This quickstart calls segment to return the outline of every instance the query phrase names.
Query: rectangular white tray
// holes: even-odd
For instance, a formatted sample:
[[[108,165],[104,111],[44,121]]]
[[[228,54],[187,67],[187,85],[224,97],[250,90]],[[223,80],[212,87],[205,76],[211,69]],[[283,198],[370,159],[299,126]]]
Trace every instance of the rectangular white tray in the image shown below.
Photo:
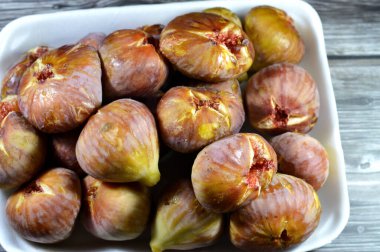
[[[311,135],[317,138],[326,148],[329,154],[330,162],[330,175],[325,185],[318,193],[320,197],[323,209],[320,225],[310,238],[291,251],[307,251],[315,249],[329,243],[339,235],[347,223],[349,215],[349,203],[346,180],[344,159],[341,144],[337,111],[325,48],[322,26],[319,16],[309,4],[298,0],[289,1],[275,0],[270,1],[260,0],[241,0],[239,1],[206,1],[118,7],[72,11],[22,17],[8,24],[0,33],[0,81],[5,73],[26,50],[39,45],[47,45],[54,47],[75,42],[90,32],[103,32],[107,34],[117,29],[130,28],[135,28],[143,25],[159,23],[165,24],[173,18],[178,15],[211,7],[222,6],[229,8],[242,17],[254,6],[269,4],[284,10],[294,19],[296,26],[306,44],[306,53],[301,65],[309,71],[318,85],[321,101],[320,116],[316,127],[312,130]],[[0,191],[0,243],[8,251],[130,251],[145,251],[149,250],[147,239],[148,232],[138,239],[133,241],[119,242],[107,242],[94,238],[85,231],[79,223],[71,237],[62,243],[54,245],[41,245],[25,241],[12,230],[7,222],[4,210],[7,196],[6,192]],[[224,237],[214,246],[201,249],[201,251],[233,251],[237,250],[231,245],[226,231]]]

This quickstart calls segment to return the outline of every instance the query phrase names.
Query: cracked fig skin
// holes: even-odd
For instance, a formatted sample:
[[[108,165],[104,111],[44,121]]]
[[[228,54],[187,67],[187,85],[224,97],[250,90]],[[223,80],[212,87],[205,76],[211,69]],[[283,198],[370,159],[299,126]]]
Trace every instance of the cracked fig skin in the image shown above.
[[[100,60],[96,51],[93,47],[80,44],[75,45],[66,45],[54,50],[48,52],[38,59],[27,69],[20,82],[19,91],[19,107],[24,117],[34,126],[40,130],[47,133],[55,133],[66,132],[75,128],[85,122],[90,115],[101,105],[102,99],[101,70]]]
[[[319,223],[321,214],[321,206],[318,196],[311,186],[303,180],[292,176],[277,173],[268,187],[264,189],[259,197],[243,207],[232,213],[230,220],[230,236],[232,243],[237,247],[249,251],[277,251],[299,243],[307,239],[317,227]]]
[[[22,237],[30,241],[41,243],[55,243],[63,240],[69,237],[71,233],[81,205],[81,191],[80,182],[76,174],[72,171],[62,168],[56,168],[46,172],[9,197],[6,206],[6,213],[10,224]]]
[[[272,148],[265,139],[256,134],[250,133],[239,133],[219,140],[205,147],[197,156],[193,164],[191,177],[196,197],[202,206],[215,212],[223,213],[233,211],[259,196],[260,192],[271,182],[273,176],[277,170],[277,159],[276,154]]]
[[[160,45],[160,49],[164,56],[182,73],[188,77],[208,82],[215,82],[224,81],[236,77],[245,72],[251,67],[254,56],[254,50],[252,44],[242,29],[234,23],[218,15],[209,13],[189,13],[175,18],[165,27],[161,34]]]
[[[195,197],[190,180],[180,180],[166,189],[159,202],[156,214],[152,228],[152,237],[150,245],[153,252],[159,252],[170,249],[183,250],[205,247],[214,243],[220,236],[222,232],[222,214],[214,213],[202,207]]]
[[[87,231],[97,237],[105,240],[120,241],[135,239],[144,231],[148,220],[150,209],[149,189],[140,183],[127,183],[123,184],[102,182],[88,175],[83,181],[83,198],[84,210],[82,213],[82,221]]]
[[[247,112],[250,123],[254,128],[261,132],[272,134],[278,134],[290,131],[293,132],[307,133],[312,129],[318,120],[319,112],[319,93],[315,82],[310,74],[304,69],[296,65],[285,63],[280,63],[264,68],[250,78],[248,82],[245,95]]]
[[[239,132],[245,120],[245,115],[242,100],[238,92],[233,93],[234,88],[229,84],[227,86],[223,83],[199,87],[175,87],[170,89],[161,99],[157,108],[157,114],[161,137],[165,144],[174,150],[179,152],[186,153],[195,151],[223,137]]]
[[[159,151],[158,138],[155,122],[153,116],[147,107],[141,103],[130,99],[120,99],[109,104],[99,109],[97,113],[91,117],[80,134],[76,147],[76,155],[81,168],[87,173],[93,177],[106,182],[129,182],[138,181],[148,186],[154,186],[160,179],[160,174],[158,168]]]

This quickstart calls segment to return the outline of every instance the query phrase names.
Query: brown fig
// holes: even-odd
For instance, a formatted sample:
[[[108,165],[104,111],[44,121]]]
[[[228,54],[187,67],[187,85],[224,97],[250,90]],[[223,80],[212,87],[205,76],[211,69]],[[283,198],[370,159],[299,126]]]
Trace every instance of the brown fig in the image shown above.
[[[150,42],[152,44],[159,50],[159,42],[162,30],[163,30],[165,26],[161,24],[156,24],[152,25],[147,25],[140,28],[138,29],[141,30],[148,34],[148,39]],[[157,52],[161,53],[159,51]]]
[[[278,156],[278,170],[282,173],[288,174],[303,179],[311,185],[312,185],[315,191],[321,188],[327,179],[329,172],[329,164],[328,155],[325,149],[318,140],[310,136],[301,134],[288,132],[271,139],[271,143]]]
[[[215,242],[222,232],[222,215],[210,211],[202,207],[196,199],[190,181],[186,180],[182,180],[167,188],[159,202],[157,211],[152,229],[152,236],[150,246],[153,252],[159,252],[170,249],[183,250],[205,247],[210,245]]]
[[[72,171],[62,168],[56,168],[46,172],[36,179],[9,197],[6,206],[6,214],[13,229],[24,238],[30,241],[41,243],[53,243],[61,241],[69,237],[71,233],[80,208],[81,198],[81,191],[80,182],[76,174]]]
[[[7,72],[2,82],[1,89],[1,98],[3,99],[9,95],[18,95],[18,88],[22,77],[24,73],[36,60],[47,52],[49,48],[45,46],[39,46],[28,51],[24,57]]]
[[[104,33],[99,32],[97,33],[90,33],[81,39],[78,43],[83,45],[87,45],[92,47],[97,50],[99,50],[102,45],[104,40],[106,36]]]
[[[224,138],[209,145],[202,150],[197,156],[193,164],[191,177],[196,197],[202,206],[215,212],[227,212],[232,211],[246,204],[251,200],[257,198],[262,190],[270,183],[277,169],[277,160],[275,152],[265,139],[256,134],[248,133],[240,133]]]
[[[148,188],[138,183],[134,183],[120,184],[103,182],[88,175],[83,182],[83,198],[84,210],[82,216],[83,223],[87,231],[99,238],[106,240],[120,241],[133,239],[139,236],[144,230],[148,220],[150,209],[150,201]]]
[[[311,186],[302,180],[292,176],[281,174],[276,174],[268,188],[264,189],[259,197],[243,207],[239,209],[231,215],[230,224],[230,236],[232,243],[237,247],[249,251],[276,251],[299,243],[305,240],[309,237],[319,224],[321,213],[321,206],[318,196]]]
[[[166,92],[158,104],[157,112],[158,122],[162,139],[169,147],[176,151],[184,153],[196,151],[209,144],[221,138],[238,132],[244,123],[245,117],[244,109],[242,101],[239,95],[239,87],[231,87],[231,84],[226,85],[223,83],[219,85],[214,84],[209,87],[175,87]]]
[[[101,105],[102,99],[101,72],[100,60],[95,49],[86,45],[78,44],[76,45],[67,45],[48,52],[34,62],[32,66],[26,71],[20,82],[19,93],[19,106],[22,113],[27,120],[37,128],[46,133],[57,133],[70,131],[85,122],[90,115]]]
[[[251,125],[259,131],[271,134],[277,134],[289,131],[295,132],[306,133],[313,128],[317,121],[319,113],[319,93],[315,82],[310,74],[304,69],[299,66],[286,63],[280,63],[264,68],[249,79],[246,90],[246,106],[249,120]]]
[[[18,105],[17,95],[8,95],[0,101],[0,122],[11,112],[20,112]]]
[[[164,56],[181,72],[186,76],[208,82],[216,82],[223,81],[234,78],[247,71],[252,65],[254,54],[253,46],[242,29],[234,23],[225,19],[219,15],[207,13],[190,13],[175,18],[165,27],[161,34],[160,45],[160,49]]]
[[[253,43],[256,55],[252,68],[257,71],[264,67],[277,63],[285,62],[297,64],[302,60],[305,51],[303,42],[298,32],[294,26],[293,19],[284,11],[274,7],[268,6],[258,6],[250,10],[246,16],[244,28],[248,36]]]
[[[222,7],[212,7],[214,8],[210,8],[203,10],[203,12],[208,13],[210,13],[218,15],[236,24],[237,26],[242,27],[242,24],[239,17],[233,12],[229,9]]]
[[[148,34],[140,30],[120,30],[114,32],[106,37],[99,51],[102,59],[104,69],[103,84],[104,96],[108,99],[112,99],[126,97],[135,97],[148,96],[158,91],[165,81],[168,74],[168,68],[163,59],[157,51],[153,44],[150,43]]]
[[[160,174],[158,168],[159,150],[157,133],[154,119],[148,108],[141,103],[130,99],[120,99],[109,104],[100,109],[97,113],[90,118],[81,133],[76,146],[76,155],[81,168],[87,173],[93,177],[108,182],[128,182],[139,181],[148,186],[153,186],[160,180]]]

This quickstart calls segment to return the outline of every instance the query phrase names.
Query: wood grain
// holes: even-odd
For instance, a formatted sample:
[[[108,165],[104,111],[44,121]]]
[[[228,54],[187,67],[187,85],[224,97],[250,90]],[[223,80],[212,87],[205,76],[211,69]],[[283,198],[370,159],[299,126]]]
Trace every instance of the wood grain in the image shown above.
[[[332,78],[338,109],[342,142],[344,150],[351,207],[351,213],[349,222],[341,235],[330,244],[317,251],[380,251],[380,108],[380,89],[379,85],[380,73],[380,0],[364,0],[360,1],[338,0],[323,1],[317,0],[307,0],[317,11],[321,18],[323,25]],[[28,0],[16,1],[0,0],[0,29],[13,19],[26,15],[85,8],[94,8],[135,4],[144,4],[164,2],[170,2],[170,0],[147,0],[137,1],[115,0],[78,0],[41,0],[37,2]]]

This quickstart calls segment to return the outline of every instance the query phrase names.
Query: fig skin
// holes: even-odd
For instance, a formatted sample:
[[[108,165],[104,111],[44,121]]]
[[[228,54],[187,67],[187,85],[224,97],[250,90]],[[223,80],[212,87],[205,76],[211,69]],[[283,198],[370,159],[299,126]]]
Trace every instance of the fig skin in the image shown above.
[[[272,138],[270,142],[277,154],[278,160],[278,168],[279,172],[291,175],[303,179],[307,182],[317,191],[323,186],[327,179],[329,172],[329,162],[328,155],[325,149],[318,140],[310,136],[302,134],[288,132]]]
[[[222,232],[222,214],[214,213],[202,207],[195,197],[191,182],[187,180],[180,180],[165,190],[158,204],[157,211],[152,228],[152,236],[150,244],[152,252],[159,252],[170,249],[181,250],[186,250],[208,246],[214,243],[220,236]]]
[[[242,24],[239,17],[233,12],[229,9],[222,7],[212,7],[214,8],[210,8],[203,10],[203,12],[208,13],[210,13],[218,15],[234,23],[241,28],[242,28]]]
[[[100,109],[96,114],[91,117],[80,134],[76,147],[76,156],[81,167],[85,172],[93,177],[106,182],[115,182],[120,183],[138,181],[148,186],[154,186],[160,179],[160,174],[158,168],[159,151],[158,138],[155,122],[153,116],[147,107],[141,103],[130,99],[120,99],[109,104]]]
[[[5,189],[15,188],[28,181],[37,173],[45,161],[46,151],[46,145],[44,137],[23,118],[21,114],[17,112],[17,106],[12,108],[12,107],[18,99],[14,96],[9,96],[0,102],[0,184],[0,188],[7,188]],[[2,105],[7,103],[12,103],[7,107]],[[12,101],[8,100],[12,97]]]
[[[134,183],[120,184],[103,182],[88,175],[83,181],[83,198],[84,210],[81,217],[84,226],[88,232],[97,237],[105,240],[120,241],[135,239],[144,231],[147,223],[150,211],[150,201],[148,188],[138,183]]]
[[[88,34],[80,40],[78,42],[79,44],[91,46],[92,47],[98,51],[102,45],[104,40],[106,37],[107,36],[103,33],[99,32],[95,33],[90,33]]]
[[[165,27],[161,34],[160,45],[160,49],[164,56],[183,74],[191,78],[207,82],[219,82],[234,78],[245,72],[251,67],[254,56],[254,50],[252,44],[243,30],[232,22],[225,19],[219,15],[208,13],[190,13],[175,18]]]
[[[28,51],[24,57],[17,63],[13,67],[9,69],[4,78],[2,82],[1,89],[1,98],[3,99],[9,95],[18,95],[18,88],[22,77],[24,73],[36,60],[50,50],[47,46],[38,46]]]
[[[138,30],[141,30],[148,34],[148,39],[151,44],[154,45],[157,50],[158,53],[160,53],[159,48],[159,41],[161,36],[162,30],[163,30],[165,26],[161,24],[155,24],[153,25],[148,25],[138,28]]]
[[[294,25],[293,19],[282,10],[269,6],[257,6],[259,7],[252,8],[245,17],[244,28],[248,36],[253,43],[256,55],[252,67],[255,72],[267,66],[277,63],[286,62],[296,64],[302,60],[304,54],[305,48],[303,41]]]
[[[166,92],[160,101],[157,108],[157,115],[160,132],[161,137],[165,144],[174,150],[183,153],[187,153],[195,151],[223,137],[239,132],[245,120],[245,115],[243,103],[241,98],[231,85],[219,84],[221,85],[213,84],[210,88],[198,87],[175,87]]]
[[[40,130],[47,133],[60,133],[69,131],[84,123],[93,112],[101,105],[102,101],[101,70],[100,60],[95,49],[86,45],[78,44],[76,45],[67,45],[48,52],[34,62],[32,66],[26,71],[20,82],[19,93],[19,107],[24,117],[34,126]]]
[[[277,251],[302,242],[308,238],[317,227],[319,223],[321,214],[321,206],[318,196],[311,186],[301,179],[292,176],[277,173],[268,187],[262,191],[260,196],[245,206],[232,213],[230,220],[230,237],[233,244],[239,248],[248,251]]]
[[[246,99],[246,107],[249,120],[252,127],[261,132],[272,134],[280,134],[286,132],[292,132],[307,133],[312,129],[318,120],[319,112],[319,93],[315,82],[310,74],[304,69],[296,65],[285,63],[280,63],[264,68],[250,78],[247,85],[245,97]]]
[[[76,145],[81,131],[76,129],[72,131],[64,133],[52,135],[51,139],[53,154],[58,165],[74,171],[75,171],[80,178],[86,174],[81,168],[77,160],[75,151]]]
[[[259,196],[260,192],[271,182],[273,176],[277,170],[277,159],[276,154],[267,141],[259,135],[251,133],[240,133],[222,139],[209,145],[199,152],[193,164],[191,177],[196,197],[202,206],[215,212],[222,213],[233,211]]]
[[[18,105],[17,95],[8,95],[0,101],[0,124],[4,118],[11,112],[20,112]]]
[[[9,222],[14,230],[25,239],[31,241],[39,243],[55,243],[64,240],[70,236],[81,205],[81,189],[80,182],[77,176],[74,172],[64,168],[56,168],[46,172],[36,179],[9,197],[6,206],[6,212]]]
[[[103,83],[104,96],[109,100],[126,97],[137,97],[148,96],[158,91],[165,82],[168,75],[168,68],[163,59],[157,51],[153,44],[150,44],[149,35],[141,30],[129,30],[119,30],[112,33],[106,37],[99,51],[102,61],[104,70]]]

